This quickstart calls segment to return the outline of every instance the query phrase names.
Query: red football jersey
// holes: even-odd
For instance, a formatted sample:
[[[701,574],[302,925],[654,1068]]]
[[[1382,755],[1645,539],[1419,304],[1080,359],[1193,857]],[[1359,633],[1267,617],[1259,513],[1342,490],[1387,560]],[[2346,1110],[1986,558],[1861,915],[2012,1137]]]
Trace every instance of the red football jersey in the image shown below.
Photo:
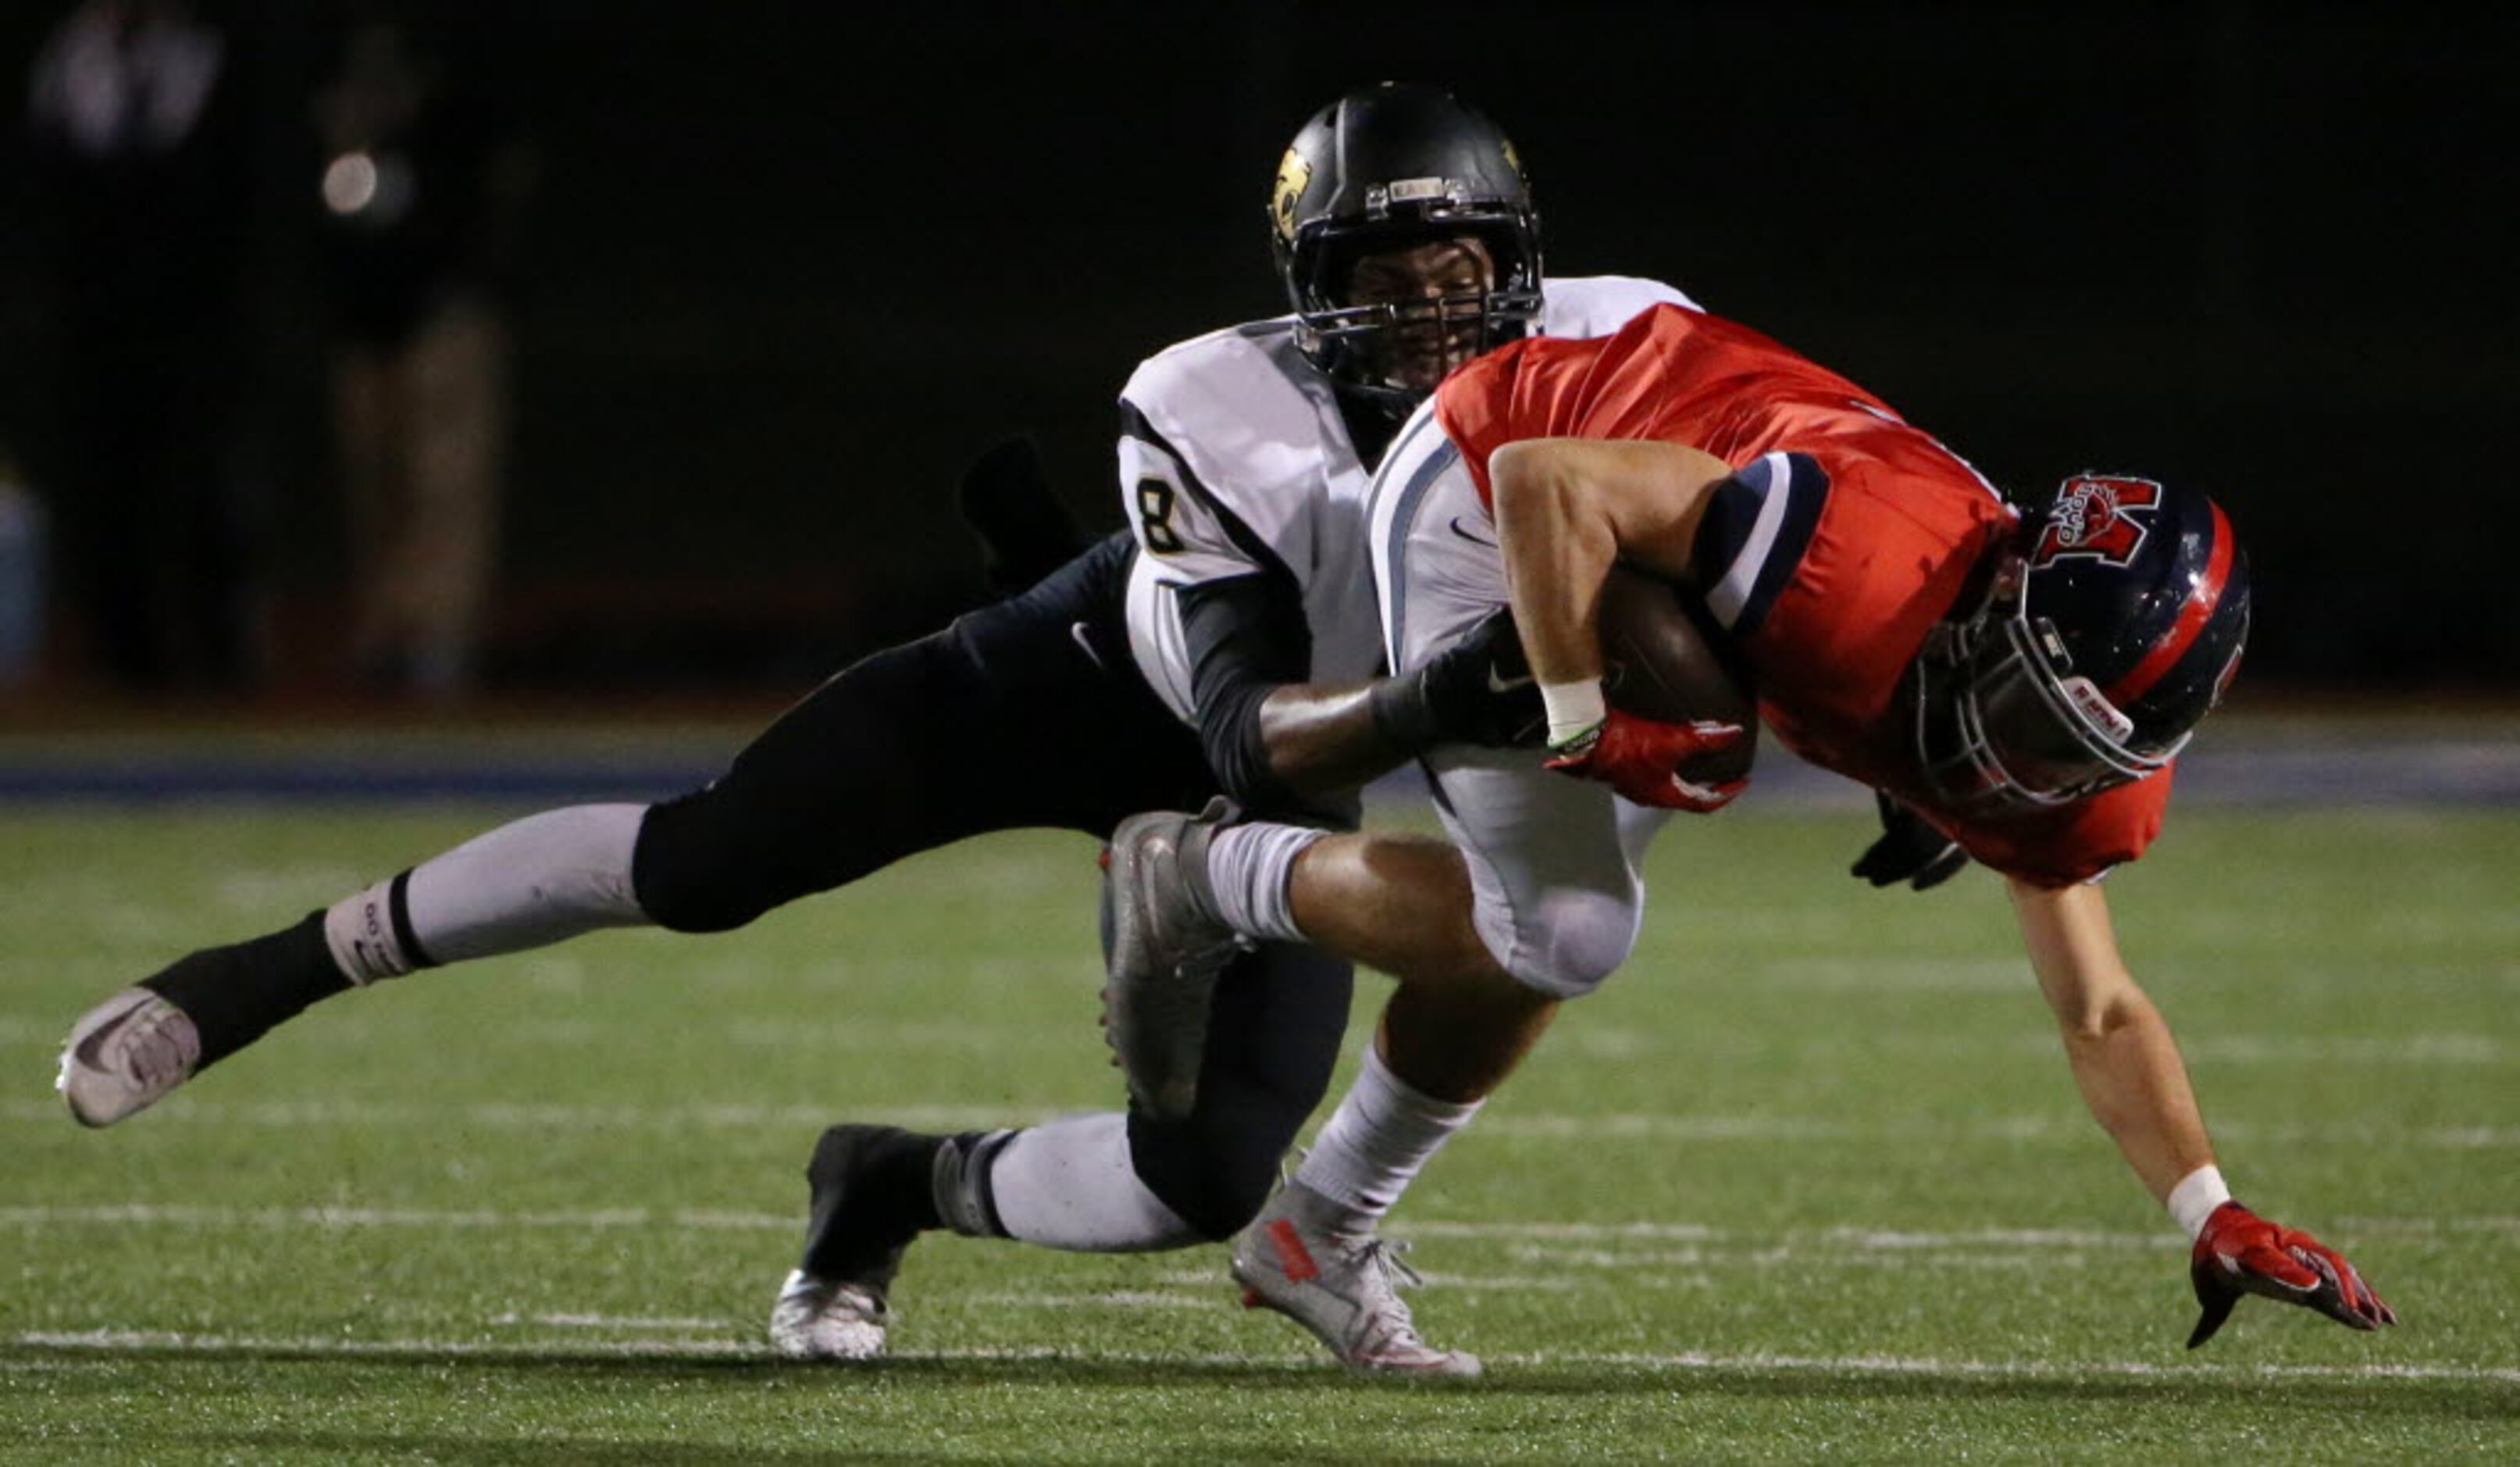
[[[1529,338],[1476,360],[1446,381],[1436,394],[1436,416],[1489,500],[1488,456],[1507,441],[1554,436],[1673,441],[1700,449],[1741,469],[1751,515],[1773,495],[1779,507],[1743,535],[1761,559],[1738,583],[1705,588],[1757,680],[1762,718],[1787,746],[1812,762],[1901,797],[1988,866],[2049,886],[2086,880],[2139,854],[2157,833],[2172,782],[2168,771],[2070,805],[1966,819],[1941,807],[1927,784],[1897,694],[1930,628],[1949,615],[1983,559],[2012,528],[2016,516],[1975,470],[1861,387],[1747,328],[1703,313],[1666,305],[1645,312],[1613,336],[1589,340]]]

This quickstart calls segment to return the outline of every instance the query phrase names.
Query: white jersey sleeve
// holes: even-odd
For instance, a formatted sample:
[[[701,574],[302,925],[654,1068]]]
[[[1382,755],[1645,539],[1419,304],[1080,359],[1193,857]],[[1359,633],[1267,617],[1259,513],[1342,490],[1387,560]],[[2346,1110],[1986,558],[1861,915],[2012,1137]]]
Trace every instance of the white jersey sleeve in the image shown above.
[[[1695,300],[1672,286],[1651,279],[1618,276],[1596,276],[1548,281],[1542,331],[1552,337],[1588,338],[1611,335],[1631,319],[1657,304],[1670,303],[1695,310],[1704,309]]]
[[[1378,665],[1379,638],[1356,634],[1372,628],[1371,578],[1362,557],[1364,493],[1368,481],[1329,385],[1294,347],[1291,320],[1281,318],[1219,331],[1176,345],[1141,364],[1123,391],[1118,455],[1123,505],[1142,551],[1132,571],[1128,608],[1132,647],[1151,688],[1185,720],[1192,716],[1190,651],[1183,638],[1178,596],[1188,587],[1230,577],[1266,576],[1301,611],[1311,639],[1311,676],[1323,680],[1363,678]]]

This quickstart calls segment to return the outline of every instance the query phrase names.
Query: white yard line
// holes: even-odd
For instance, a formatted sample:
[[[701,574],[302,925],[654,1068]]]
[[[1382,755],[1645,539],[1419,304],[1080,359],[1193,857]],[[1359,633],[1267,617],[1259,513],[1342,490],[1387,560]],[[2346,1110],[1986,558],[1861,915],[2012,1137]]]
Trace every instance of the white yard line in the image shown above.
[[[1722,1371],[1842,1374],[1947,1375],[1986,1378],[2070,1379],[2102,1376],[2179,1380],[2202,1377],[2254,1380],[2442,1380],[2520,1384],[2520,1367],[2476,1367],[2371,1364],[2331,1366],[2243,1365],[2182,1361],[2173,1364],[2144,1361],[1994,1361],[1873,1354],[1840,1357],[1684,1352],[1672,1353],[1607,1352],[1490,1353],[1482,1357],[1492,1363],[1543,1367],[1573,1364],[1636,1368],[1658,1372]]]
[[[1522,1138],[1667,1142],[1837,1143],[1899,1139],[1929,1140],[2062,1141],[2079,1146],[2092,1142],[2097,1134],[2089,1116],[2078,1114],[1978,1121],[1938,1122],[1928,1119],[1855,1122],[1823,1118],[1778,1116],[1684,1116],[1649,1114],[1572,1115],[1519,1114],[1502,1110],[1481,1117],[1471,1134]],[[2214,1124],[2217,1136],[2270,1144],[2358,1144],[2456,1151],[2520,1147],[2520,1126],[2400,1126],[2376,1124],[2262,1123],[2227,1119]]]
[[[840,1119],[874,1119],[922,1129],[950,1130],[1021,1123],[1076,1111],[1079,1107],[1049,1102],[996,1106],[873,1106],[852,1117],[837,1116],[831,1106],[698,1102],[658,1107],[491,1102],[438,1106],[347,1099],[315,1099],[280,1102],[196,1100],[189,1095],[177,1097],[132,1124],[151,1125],[203,1124],[280,1128],[338,1125],[425,1125],[515,1130],[740,1129],[792,1127],[813,1133]],[[0,1101],[0,1123],[57,1125],[68,1123],[59,1103],[26,1100]]]
[[[1396,1236],[1564,1247],[1582,1245],[1632,1264],[1645,1253],[1672,1258],[1671,1245],[1809,1255],[1847,1254],[1911,1256],[1940,1252],[1985,1255],[2010,1251],[2054,1256],[2085,1252],[2178,1249],[2185,1243],[2169,1227],[2131,1230],[2048,1228],[1893,1229],[1854,1227],[1731,1230],[1686,1221],[1600,1222],[1546,1219],[1463,1221],[1401,1218],[1390,1229]],[[161,1226],[184,1228],[315,1228],[660,1230],[794,1232],[802,1225],[799,1215],[668,1209],[507,1210],[336,1207],[262,1208],[176,1204],[0,1205],[0,1227]],[[2339,1220],[2360,1234],[2452,1237],[2484,1233],[2520,1233],[2520,1216],[2429,1215],[2393,1217],[2362,1215]]]
[[[2520,1046],[2506,1038],[2467,1031],[2390,1035],[2228,1033],[2200,1034],[2182,1045],[2191,1062],[2235,1066],[2305,1065],[2503,1067],[2520,1062]],[[983,1055],[1037,1047],[1040,1036],[1028,1031],[940,1020],[788,1021],[740,1018],[698,1026],[698,1032],[743,1048],[846,1053],[928,1049]],[[2032,984],[2018,962],[1821,961],[1779,962],[1759,983],[1822,992],[2030,992]],[[1994,1039],[1920,1031],[1868,1032],[1858,1039],[1806,1038],[1804,1051],[1845,1051],[1984,1062],[1991,1057],[2027,1064],[2055,1054],[2055,1037],[2038,1026],[2026,1026]],[[1571,1026],[1555,1042],[1598,1058],[1628,1059],[1675,1052],[1695,1041],[1674,1032]],[[555,1017],[509,1026],[495,1035],[497,1043],[581,1047],[596,1042],[608,1027],[593,1019]],[[56,1047],[67,1030],[62,1016],[0,1012],[0,1046]],[[336,1043],[382,1043],[397,1031],[382,1017],[365,1014],[332,1024]],[[565,989],[577,981],[567,959],[543,959],[529,981]],[[2493,975],[2476,974],[2471,986],[2489,985]]]
[[[39,1226],[116,1224],[226,1227],[412,1228],[452,1230],[554,1228],[579,1230],[656,1228],[710,1231],[799,1230],[802,1216],[640,1209],[516,1211],[351,1208],[347,1207],[253,1208],[185,1205],[109,1204],[88,1206],[0,1206],[0,1225]]]
[[[573,1340],[558,1343],[441,1341],[411,1339],[347,1340],[338,1338],[198,1335],[167,1331],[28,1331],[9,1338],[13,1347],[115,1353],[186,1353],[214,1354],[240,1352],[318,1356],[424,1354],[527,1357],[555,1354],[623,1356],[731,1356],[769,1355],[768,1347],[745,1341],[720,1339],[648,1340]]]
[[[697,1102],[656,1107],[520,1103],[427,1105],[338,1100],[272,1102],[202,1100],[184,1094],[131,1123],[143,1127],[205,1125],[282,1128],[345,1125],[420,1125],[527,1131],[788,1128],[814,1133],[839,1118],[830,1106]],[[1901,1139],[2092,1142],[2095,1134],[2089,1118],[2080,1114],[1976,1121],[1895,1120],[1872,1122],[1792,1116],[1587,1115],[1499,1111],[1482,1117],[1473,1135],[1518,1139],[1668,1142],[1839,1143]],[[2226,1138],[2271,1144],[2354,1144],[2452,1151],[2520,1148],[2520,1127],[2219,1123],[2214,1129]],[[1039,1102],[993,1106],[861,1106],[846,1119],[878,1120],[918,1129],[950,1130],[1030,1123],[1082,1109],[1072,1104]],[[37,1100],[0,1100],[0,1123],[62,1126],[68,1123],[58,1103]]]
[[[1763,1353],[1551,1352],[1487,1355],[1492,1364],[1545,1369],[1598,1367],[1674,1374],[1710,1373],[1931,1376],[2005,1379],[2069,1380],[2098,1376],[2178,1382],[2199,1380],[2435,1381],[2520,1384],[2520,1368],[2419,1365],[2294,1365],[2108,1360],[2004,1361],[1893,1355],[1809,1356]],[[176,1332],[96,1330],[26,1332],[5,1338],[8,1348],[77,1352],[109,1360],[120,1355],[264,1353],[315,1357],[428,1355],[496,1357],[566,1356],[776,1358],[764,1344],[717,1339],[661,1341],[575,1340],[552,1343],[199,1335]],[[1318,1359],[1212,1353],[1187,1354],[1037,1349],[899,1351],[894,1359],[979,1362],[1058,1361],[1164,1368],[1184,1365],[1313,1372],[1330,1368]]]
[[[657,1332],[718,1331],[727,1327],[729,1321],[719,1318],[618,1316],[590,1313],[556,1312],[527,1315],[511,1311],[493,1317],[486,1322],[494,1326],[531,1325],[558,1328]]]
[[[986,1293],[956,1297],[957,1305],[1032,1308],[1116,1307],[1125,1308],[1187,1308],[1206,1310],[1219,1307],[1222,1290],[1229,1285],[1221,1270],[1205,1291],[1114,1290],[1089,1293],[1032,1294],[1013,1292]]]

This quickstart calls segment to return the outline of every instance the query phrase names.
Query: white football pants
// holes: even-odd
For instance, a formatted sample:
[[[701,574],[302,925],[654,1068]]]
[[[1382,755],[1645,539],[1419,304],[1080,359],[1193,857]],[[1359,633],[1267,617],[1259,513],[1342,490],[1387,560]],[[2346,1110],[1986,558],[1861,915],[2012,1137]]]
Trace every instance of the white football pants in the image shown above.
[[[1580,996],[1596,987],[1628,957],[1641,928],[1644,893],[1638,869],[1645,848],[1670,812],[1625,802],[1604,786],[1547,771],[1539,751],[1440,746],[1422,758],[1438,789],[1437,805],[1448,835],[1466,856],[1475,901],[1475,930],[1502,967],[1518,981],[1556,997]],[[1387,655],[1394,674],[1419,666],[1508,599],[1497,528],[1459,451],[1435,421],[1431,399],[1403,426],[1375,478],[1370,496],[1372,556]]]

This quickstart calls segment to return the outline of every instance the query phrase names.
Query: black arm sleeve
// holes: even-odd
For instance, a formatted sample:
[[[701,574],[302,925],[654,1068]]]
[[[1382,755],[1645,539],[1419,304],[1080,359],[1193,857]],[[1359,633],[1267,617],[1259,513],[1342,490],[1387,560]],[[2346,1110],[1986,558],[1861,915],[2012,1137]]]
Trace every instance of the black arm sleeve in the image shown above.
[[[1272,772],[1261,727],[1260,706],[1278,687],[1307,679],[1312,645],[1299,592],[1289,576],[1265,572],[1194,584],[1181,589],[1179,602],[1192,674],[1194,714],[1207,761],[1227,794],[1254,812],[1293,812],[1305,806]]]

